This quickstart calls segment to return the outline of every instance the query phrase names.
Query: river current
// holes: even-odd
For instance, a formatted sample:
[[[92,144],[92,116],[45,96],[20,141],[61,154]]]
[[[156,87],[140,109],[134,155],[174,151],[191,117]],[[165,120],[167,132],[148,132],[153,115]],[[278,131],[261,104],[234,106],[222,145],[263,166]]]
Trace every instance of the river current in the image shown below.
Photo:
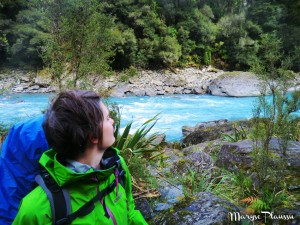
[[[124,128],[127,123],[133,121],[133,130],[138,128],[146,121],[159,113],[159,120],[151,132],[165,133],[168,141],[179,141],[182,137],[182,133],[181,129],[183,125],[194,126],[200,122],[224,119],[232,121],[252,118],[253,110],[257,100],[257,97],[245,97],[241,98],[229,97],[223,97],[207,95],[169,95],[171,96],[137,97],[113,98],[106,99],[110,102],[118,104],[121,110],[121,127]],[[12,94],[10,95],[0,95],[0,123],[9,126],[17,122],[31,118],[42,113],[48,107],[50,100],[55,95],[51,94]]]

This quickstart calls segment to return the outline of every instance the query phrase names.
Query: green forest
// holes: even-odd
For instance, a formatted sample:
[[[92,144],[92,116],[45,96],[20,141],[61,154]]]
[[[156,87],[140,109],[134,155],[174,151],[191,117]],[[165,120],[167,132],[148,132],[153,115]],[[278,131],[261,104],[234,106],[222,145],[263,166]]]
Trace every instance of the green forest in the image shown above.
[[[300,0],[83,0],[0,0],[0,67],[7,67],[38,70],[45,68],[49,68],[53,75],[59,76],[66,69],[75,73],[79,78],[92,73],[107,75],[112,71],[124,70],[130,68],[137,68],[148,69],[212,65],[217,68],[227,70],[249,70],[251,63],[257,59],[261,52],[261,43],[264,35],[269,34],[276,39],[280,46],[278,53],[282,61],[288,57],[291,61],[291,69],[296,72],[300,71]]]

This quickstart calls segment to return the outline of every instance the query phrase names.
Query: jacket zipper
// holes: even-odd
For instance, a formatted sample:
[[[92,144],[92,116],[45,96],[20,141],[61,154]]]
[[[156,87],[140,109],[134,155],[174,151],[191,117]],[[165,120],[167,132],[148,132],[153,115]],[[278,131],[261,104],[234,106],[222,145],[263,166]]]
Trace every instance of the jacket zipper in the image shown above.
[[[118,225],[117,224],[116,220],[113,214],[108,207],[104,203],[103,199],[99,200],[99,201],[103,207],[106,212],[107,212],[109,216],[112,220],[114,225]],[[100,191],[99,187],[97,184],[97,193],[101,192]],[[93,180],[97,181],[97,183],[98,183],[98,179],[95,177]],[[105,196],[104,197],[105,199]]]

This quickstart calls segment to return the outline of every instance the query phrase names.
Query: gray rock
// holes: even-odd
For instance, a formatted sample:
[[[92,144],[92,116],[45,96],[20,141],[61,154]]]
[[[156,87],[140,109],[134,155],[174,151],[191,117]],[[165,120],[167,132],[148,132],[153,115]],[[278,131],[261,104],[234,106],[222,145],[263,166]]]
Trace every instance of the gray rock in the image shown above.
[[[38,90],[40,88],[39,85],[35,85],[28,87],[28,90]]]
[[[254,74],[247,72],[240,72],[236,71],[238,72],[226,73],[213,80],[209,86],[208,87],[208,93],[211,93],[212,95],[221,96],[232,96],[236,97],[251,96],[256,96],[260,95],[260,82],[258,78]]]
[[[158,90],[157,93],[157,95],[164,95],[165,93],[165,91],[163,90]]]
[[[172,204],[164,203],[158,203],[155,208],[155,211],[161,211],[166,210],[172,207],[173,205]]]
[[[205,94],[206,92],[206,90],[201,87],[194,87],[192,91],[193,91],[194,94]]]
[[[164,89],[167,94],[174,94],[174,90],[175,92],[174,88],[173,88],[169,86],[165,86]]]
[[[137,88],[139,87],[135,88],[132,88],[131,91],[132,95],[137,96],[145,96],[146,94],[145,90],[142,86],[142,88]]]
[[[178,201],[184,197],[183,189],[182,185],[175,186],[177,187],[171,185],[167,183],[162,181],[161,186],[163,187],[158,189],[161,195],[160,198],[163,202],[166,202],[173,205],[173,204],[178,202]]]
[[[186,87],[183,91],[183,94],[192,94],[192,90],[190,89],[186,89]]]
[[[140,211],[145,219],[148,220],[152,218],[153,216],[153,211],[147,200],[144,198],[139,198],[141,199],[136,199],[135,201],[135,205],[137,210],[141,210]]]
[[[156,96],[157,94],[156,90],[155,90],[152,88],[146,88],[145,91],[145,95],[150,96]]]
[[[181,202],[177,204],[171,209],[164,211],[160,213],[152,219],[149,223],[151,225],[200,225],[218,225],[241,224],[241,222],[235,221],[230,221],[229,216],[228,218],[229,213],[239,212],[240,210],[230,202],[221,199],[217,197],[210,193],[204,192],[199,193],[194,197],[197,199],[192,201],[183,203]]]
[[[12,91],[17,92],[21,92],[25,89],[21,86],[18,86],[12,89],[14,90]]]
[[[22,76],[20,79],[21,82],[29,82],[30,80],[28,76]]]
[[[187,126],[183,126],[182,128],[182,132],[183,138],[184,138],[190,134],[195,131],[195,127]]]
[[[231,171],[237,171],[242,168],[244,170],[248,170],[252,168],[253,158],[251,154],[253,150],[254,142],[251,140],[244,140],[234,143],[228,143],[223,145],[219,153],[216,161],[216,165],[220,167],[224,167]],[[287,146],[285,159],[287,160],[288,165],[288,169],[296,171],[300,171],[300,142],[293,141],[289,141]],[[275,156],[273,160],[281,160],[283,157],[282,149],[279,143],[279,138],[272,138],[270,144],[270,149]]]
[[[213,121],[201,122],[196,124],[195,129],[197,129],[209,127],[217,126],[219,125],[228,123],[228,120],[224,119],[219,120]]]
[[[210,172],[214,165],[213,160],[211,156],[204,152],[198,151],[197,151],[190,154],[183,159],[174,162],[171,168],[171,172],[177,174],[186,174],[190,172],[190,170],[197,173],[197,174],[201,174],[205,173]]]
[[[117,85],[113,88],[112,88],[111,92],[111,96],[114,97],[124,97],[125,95],[125,93],[130,91],[130,87],[126,84],[124,83],[120,83]]]
[[[197,125],[195,131],[189,134],[185,137],[183,139],[182,143],[188,146],[189,145],[195,145],[203,142],[208,141],[214,140],[220,138],[221,134],[225,133],[229,133],[233,131],[234,126],[233,123],[225,122],[224,123],[222,119],[222,122],[214,121],[203,123]]]
[[[244,170],[248,170],[252,168],[252,158],[250,155],[251,151],[252,153],[253,142],[250,140],[246,140],[234,143],[229,143],[223,144],[218,155],[216,162],[216,166],[228,169],[229,171],[233,171],[237,172],[238,171],[242,168]]]
[[[174,94],[182,94],[183,90],[183,88],[181,87],[176,87],[174,91]]]
[[[50,75],[49,77],[45,76],[38,76],[34,78],[34,83],[40,86],[41,87],[48,87],[51,83],[52,81]]]
[[[164,142],[165,142],[166,136],[165,134],[159,134],[155,136],[157,137],[150,143],[154,145],[158,145]]]

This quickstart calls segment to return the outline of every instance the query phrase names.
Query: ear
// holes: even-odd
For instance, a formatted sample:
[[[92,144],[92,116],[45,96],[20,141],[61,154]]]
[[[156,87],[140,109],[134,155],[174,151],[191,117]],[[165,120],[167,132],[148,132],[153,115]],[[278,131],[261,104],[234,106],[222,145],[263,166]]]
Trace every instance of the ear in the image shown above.
[[[92,144],[98,144],[99,140],[96,138],[91,138],[90,140]]]

